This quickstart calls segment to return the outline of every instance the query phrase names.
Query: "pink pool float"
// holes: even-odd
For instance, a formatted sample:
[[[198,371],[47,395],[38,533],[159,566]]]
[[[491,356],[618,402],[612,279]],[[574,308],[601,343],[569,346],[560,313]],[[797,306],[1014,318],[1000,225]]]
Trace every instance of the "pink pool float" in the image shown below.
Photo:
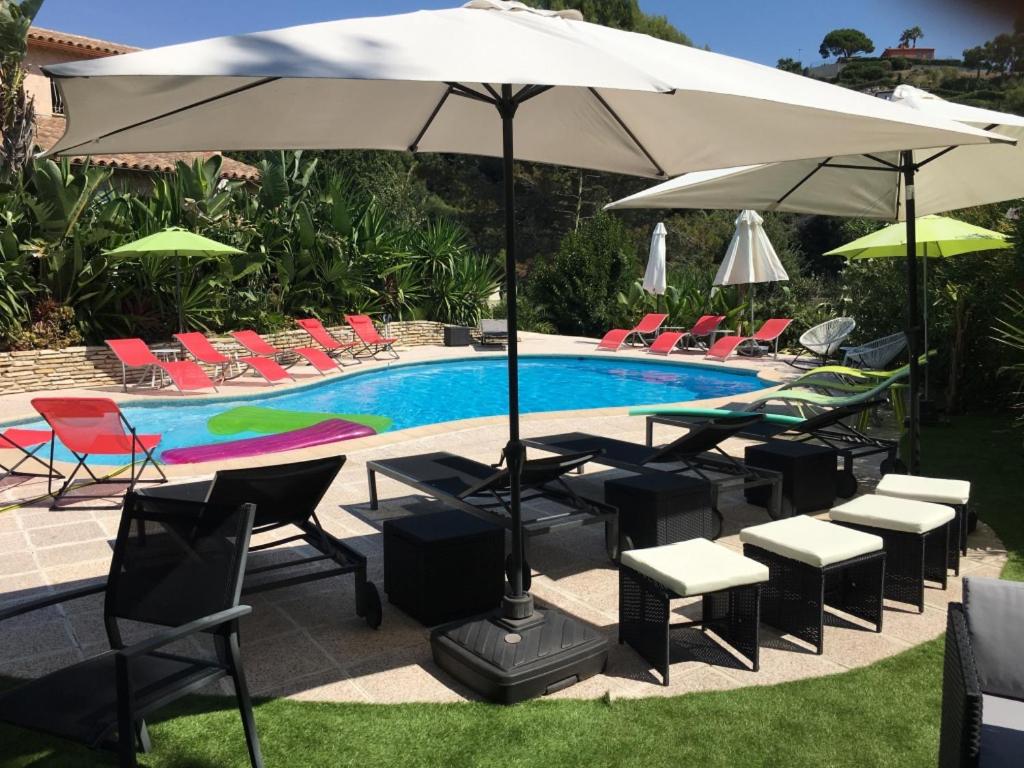
[[[169,449],[161,453],[160,460],[168,464],[186,464],[239,458],[304,448],[376,434],[375,430],[368,426],[340,419],[329,419],[308,427],[281,433],[216,443]]]

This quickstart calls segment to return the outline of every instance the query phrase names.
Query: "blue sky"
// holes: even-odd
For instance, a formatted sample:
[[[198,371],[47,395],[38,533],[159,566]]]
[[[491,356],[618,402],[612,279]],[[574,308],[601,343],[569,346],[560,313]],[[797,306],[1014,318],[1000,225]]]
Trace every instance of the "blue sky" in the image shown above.
[[[918,45],[936,47],[938,57],[960,56],[961,51],[1010,28],[1010,22],[971,8],[971,3],[944,0],[761,0],[640,0],[645,12],[665,15],[699,45],[708,44],[713,50],[773,65],[779,57],[800,58],[806,65],[822,62],[817,50],[824,33],[835,27],[856,27],[872,37],[878,50],[895,43],[902,29],[917,24],[926,35]],[[226,34],[234,34],[344,17],[397,13],[418,9],[458,6],[459,0],[177,0],[168,3],[148,0],[46,0],[36,21],[39,25],[128,44],[150,47]]]

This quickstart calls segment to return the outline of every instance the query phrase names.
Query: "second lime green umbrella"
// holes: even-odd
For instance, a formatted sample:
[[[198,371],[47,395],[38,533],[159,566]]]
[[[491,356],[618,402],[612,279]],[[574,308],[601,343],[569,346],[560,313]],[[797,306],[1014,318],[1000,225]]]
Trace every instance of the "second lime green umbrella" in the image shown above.
[[[178,227],[171,227],[154,234],[126,244],[104,253],[114,256],[147,255],[162,253],[172,256],[175,260],[175,274],[176,278],[175,291],[179,332],[185,332],[185,327],[181,297],[181,257],[241,254],[243,251]]]
[[[923,292],[927,298],[927,266],[928,258],[941,258],[982,251],[1012,248],[1006,235],[948,217],[928,215],[916,219],[916,249],[918,257],[923,257]],[[855,259],[876,258],[903,258],[907,256],[907,235],[905,221],[878,230],[826,253],[825,255],[840,255]],[[927,299],[924,302],[924,349],[928,349]],[[926,396],[927,392],[927,374],[926,370]]]

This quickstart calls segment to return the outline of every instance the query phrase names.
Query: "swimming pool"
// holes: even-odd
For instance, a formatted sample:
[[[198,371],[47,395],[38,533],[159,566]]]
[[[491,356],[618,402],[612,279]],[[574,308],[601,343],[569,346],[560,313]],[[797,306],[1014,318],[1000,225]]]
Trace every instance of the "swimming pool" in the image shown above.
[[[374,415],[390,418],[390,430],[476,417],[507,414],[507,370],[505,357],[398,365],[331,379],[302,389],[201,402],[190,400],[126,405],[123,411],[140,433],[162,433],[161,451],[249,438],[267,433],[242,428],[244,420],[226,421],[225,413],[241,407],[295,412]],[[677,402],[736,395],[766,387],[752,372],[726,371],[703,366],[591,357],[524,356],[519,359],[520,410],[524,413]],[[58,443],[58,459],[73,459]],[[103,463],[115,463],[117,459],[105,458]]]

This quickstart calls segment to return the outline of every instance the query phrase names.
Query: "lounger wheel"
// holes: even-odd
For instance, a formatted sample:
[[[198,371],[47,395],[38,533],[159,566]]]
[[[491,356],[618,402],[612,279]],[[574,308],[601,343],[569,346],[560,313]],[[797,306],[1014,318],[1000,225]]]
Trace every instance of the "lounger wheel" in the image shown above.
[[[713,520],[710,532],[710,540],[717,540],[722,535],[723,527],[723,516],[717,506],[712,506],[712,514]]]
[[[894,459],[887,458],[880,463],[880,472],[883,476],[890,473],[903,474],[908,474],[908,469],[905,463],[898,458]]]
[[[851,498],[857,493],[858,487],[858,482],[855,476],[849,472],[838,472],[836,479],[836,494],[842,498]]]
[[[529,591],[532,584],[532,574],[530,565],[524,557],[523,562],[522,586],[524,591]],[[505,565],[505,573],[508,583],[511,584],[513,568],[512,554],[510,553],[506,556]]]
[[[618,562],[621,553],[621,549],[619,543],[619,536],[617,526],[605,524],[605,541],[607,556],[614,562]]]
[[[376,630],[382,624],[382,604],[378,589],[373,582],[366,582],[361,588],[361,602],[363,610],[363,617],[369,627]]]

